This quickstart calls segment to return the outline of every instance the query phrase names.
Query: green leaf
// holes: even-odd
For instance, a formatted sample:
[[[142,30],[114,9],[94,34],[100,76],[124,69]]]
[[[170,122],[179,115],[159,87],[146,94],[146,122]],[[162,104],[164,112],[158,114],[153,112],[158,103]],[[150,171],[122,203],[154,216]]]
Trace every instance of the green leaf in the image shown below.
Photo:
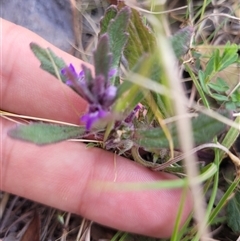
[[[200,70],[199,71],[198,73],[199,81],[203,90],[206,94],[210,94],[210,92],[208,88],[208,86],[205,81],[206,77],[206,75],[204,71]]]
[[[98,42],[97,48],[94,52],[94,62],[95,72],[96,76],[101,75],[105,76],[105,80],[108,80],[108,77],[111,66],[112,59],[112,55],[109,51],[109,39],[107,34],[103,34],[105,35],[101,35]]]
[[[207,64],[205,71],[206,80],[204,81],[206,82],[210,81],[216,73],[221,71],[225,69],[231,65],[237,62],[238,58],[238,51],[239,47],[237,45],[228,43],[224,47],[223,52],[219,52],[221,51],[218,49],[217,49],[211,53],[211,56]]]
[[[205,78],[204,82],[206,83],[210,81],[210,76],[214,73],[215,69],[214,70],[215,66],[214,62],[215,60],[215,52],[214,52],[211,57],[207,64],[206,68],[204,72],[205,72]]]
[[[100,36],[105,33],[107,32],[108,28],[109,25],[111,20],[115,18],[118,12],[117,7],[114,5],[112,5],[108,8],[107,8],[103,17],[100,22]]]
[[[238,55],[239,46],[238,46],[235,44],[230,44],[229,42],[225,45],[224,50],[221,56],[221,61],[218,72],[219,71],[221,71],[229,66],[234,63],[237,62],[239,56]]]
[[[229,201],[227,205],[227,222],[228,226],[232,229],[232,231],[236,233],[240,233],[240,192],[238,191]]]
[[[131,15],[130,22],[128,26],[129,39],[126,46],[124,50],[124,57],[125,57],[128,64],[129,69],[132,70],[132,69],[137,63],[142,56],[147,53],[153,53],[156,47],[156,41],[155,37],[152,32],[143,22],[142,17],[138,11],[134,9],[131,9]]]
[[[128,38],[128,33],[126,32],[130,17],[131,11],[129,7],[125,7],[120,10],[116,16],[116,9],[112,7],[109,7],[111,8],[107,10],[107,16],[103,18],[101,26],[102,28],[100,32],[100,34],[105,33],[107,33],[109,37],[110,49],[110,51],[113,55],[112,66],[114,68],[118,68],[120,63],[120,60],[122,56],[123,50],[127,42]]]
[[[209,87],[217,92],[225,92],[229,90],[229,86],[227,84],[222,78],[218,77],[217,78],[217,79],[215,83],[213,82],[208,83],[208,85]]]
[[[233,102],[238,102],[236,103],[240,104],[240,87],[238,92],[237,90],[230,95],[230,97]]]
[[[212,92],[211,97],[218,101],[223,101],[221,102],[225,101],[228,101],[230,99],[228,97],[220,94],[214,93],[213,94]]]
[[[129,35],[129,39],[126,46],[124,50],[124,56],[128,64],[129,69],[136,73],[140,75],[158,82],[161,82],[161,69],[159,63],[159,57],[155,51],[156,45],[156,40],[154,35],[149,28],[145,25],[141,16],[137,10],[131,9],[132,12],[130,22],[128,28]],[[123,112],[126,107],[133,108],[135,107],[137,101],[141,101],[143,99],[144,95],[140,88],[130,84],[125,81],[119,89],[119,93],[123,94],[124,89],[127,93],[124,94],[124,102],[120,95],[120,97],[117,101],[115,110]],[[151,93],[155,101],[160,107],[162,113],[166,116],[170,113],[169,108],[169,104],[166,97],[155,93]],[[189,27],[184,30],[182,30],[181,34],[177,35],[186,44],[187,38],[190,41],[191,36],[188,36],[193,29]],[[187,48],[184,53],[188,50],[189,45]],[[177,40],[174,37],[173,40]],[[183,55],[183,52],[179,53]]]
[[[219,49],[216,49],[213,55],[214,69],[213,71],[216,72],[219,70],[221,62],[219,61],[221,61],[220,57],[220,53]]]
[[[210,117],[203,114],[199,114],[198,117],[192,119],[192,124],[193,134],[195,145],[199,145],[211,141],[217,135],[221,133],[225,130],[225,124],[215,119]],[[158,127],[159,128],[145,129],[146,130],[139,129],[135,132],[133,140],[136,144],[144,148],[149,149],[153,148],[156,149],[165,148],[169,148],[169,143],[162,129]],[[170,124],[172,125],[168,125],[169,130],[172,136],[175,149],[180,147],[178,140],[178,134],[177,129],[175,124]],[[229,115],[229,111],[225,111],[222,113],[225,117]]]
[[[192,26],[188,26],[176,32],[171,38],[171,43],[175,54],[177,59],[178,59],[184,55],[188,52],[190,46],[190,42],[194,32],[194,28]]]
[[[12,138],[34,143],[38,145],[42,145],[54,143],[62,141],[73,138],[78,138],[84,135],[85,133],[85,127],[72,126],[62,125],[57,125],[42,123],[31,123],[33,124],[25,125],[19,125],[15,128],[9,131],[8,134]]]
[[[231,110],[235,110],[237,108],[235,103],[233,102],[227,102],[225,105],[226,109]]]
[[[53,53],[50,48],[47,48],[45,49],[41,47],[35,43],[30,43],[30,47],[35,56],[38,58],[41,63],[40,67],[44,70],[56,77],[58,77],[58,73],[61,79],[63,83],[64,82],[66,81],[66,77],[61,74],[61,70],[66,67],[66,65],[64,61]]]
[[[239,130],[234,127],[230,127],[230,128],[226,134],[222,142],[220,143],[224,146],[229,149],[231,148],[236,141],[239,135],[240,135]],[[219,160],[222,161],[225,156],[225,152],[222,150],[220,150],[220,156]],[[240,116],[238,116],[234,121],[234,123],[240,125]]]

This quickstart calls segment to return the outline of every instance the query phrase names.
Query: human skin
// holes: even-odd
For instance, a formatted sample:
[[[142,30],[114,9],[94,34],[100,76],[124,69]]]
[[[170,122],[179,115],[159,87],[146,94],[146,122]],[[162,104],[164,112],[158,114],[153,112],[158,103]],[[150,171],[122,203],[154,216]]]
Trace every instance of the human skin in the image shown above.
[[[169,237],[172,233],[182,193],[182,189],[142,190],[128,190],[124,189],[118,190],[105,187],[104,182],[110,182],[116,188],[119,183],[146,182],[175,179],[178,177],[165,173],[154,172],[136,163],[118,156],[114,165],[114,154],[97,148],[88,148],[82,143],[65,142],[41,147],[33,144],[11,139],[6,133],[17,124],[0,116],[1,155],[0,164],[0,186],[1,190],[14,194],[63,210],[81,215],[86,218],[107,226],[121,230],[157,237]],[[2,31],[0,70],[1,81],[0,90],[1,96],[0,109],[23,115],[45,118],[79,124],[80,116],[86,111],[87,103],[68,87],[52,76],[39,68],[39,62],[29,48],[30,42],[34,42],[43,47],[50,47],[56,54],[64,59],[66,63],[72,63],[80,71],[81,61],[63,52],[28,30],[2,19],[0,23]],[[185,200],[181,223],[185,221],[192,208],[192,200],[189,191]]]

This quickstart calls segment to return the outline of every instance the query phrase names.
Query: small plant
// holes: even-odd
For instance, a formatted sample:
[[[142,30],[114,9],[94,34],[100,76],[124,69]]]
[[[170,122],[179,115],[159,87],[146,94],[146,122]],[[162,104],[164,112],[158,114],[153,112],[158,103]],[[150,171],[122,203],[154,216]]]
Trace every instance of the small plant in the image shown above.
[[[178,101],[178,93],[174,96],[170,96],[171,90],[166,69],[163,63],[166,53],[160,53],[158,49],[159,44],[158,33],[169,42],[175,59],[174,68],[181,64],[185,64],[187,70],[192,78],[201,99],[206,108],[193,105],[194,113],[186,118],[191,118],[192,135],[195,148],[192,153],[198,151],[201,155],[201,149],[207,147],[214,148],[215,156],[210,163],[206,162],[198,167],[201,174],[196,178],[203,183],[206,190],[211,187],[214,193],[209,202],[206,215],[209,225],[216,223],[218,213],[227,202],[228,196],[224,196],[214,209],[213,205],[216,195],[219,167],[225,152],[233,159],[235,165],[239,167],[239,159],[228,150],[233,144],[239,134],[239,117],[234,120],[233,113],[229,109],[236,112],[240,106],[240,96],[239,83],[230,87],[224,79],[218,76],[219,72],[226,70],[232,64],[239,63],[238,46],[228,43],[221,53],[218,49],[211,54],[204,70],[199,64],[195,72],[181,59],[188,52],[194,31],[194,27],[186,26],[169,39],[160,33],[150,18],[148,26],[143,22],[142,16],[135,10],[119,2],[119,6],[109,6],[100,24],[101,28],[96,49],[93,53],[95,74],[88,67],[83,64],[81,73],[77,73],[72,63],[68,66],[49,49],[44,49],[33,42],[30,46],[32,50],[41,63],[41,68],[58,78],[88,102],[88,112],[79,117],[79,126],[61,125],[42,122],[33,122],[26,125],[21,124],[10,130],[9,135],[14,138],[32,142],[38,145],[50,144],[69,139],[76,138],[86,139],[90,142],[89,137],[93,137],[102,143],[101,148],[126,156],[149,168],[178,173],[182,178],[186,174],[183,165],[178,163],[191,153],[181,153],[181,144],[177,121],[170,121],[175,117],[174,101]],[[182,235],[189,235],[189,240],[197,240],[198,234],[196,229],[190,230],[188,221],[178,237],[175,232],[175,240],[181,240]],[[227,219],[230,220],[240,209],[238,204],[239,196],[238,194],[229,202]],[[240,178],[236,174],[236,178],[232,177],[232,182],[227,189],[229,195],[235,192]],[[229,226],[236,232],[240,232],[240,223],[228,221]],[[187,187],[187,176],[182,183],[182,187]],[[232,127],[227,131],[226,123],[231,123]],[[180,151],[179,156],[174,155],[174,150]],[[148,154],[152,157],[150,161],[145,158]],[[198,61],[202,61],[204,56],[200,55]],[[186,101],[181,104],[186,105]],[[211,111],[206,109],[216,109]],[[212,103],[214,99],[214,108]]]
[[[222,71],[227,71],[227,69],[230,66],[239,62],[239,58],[238,53],[239,47],[235,44],[227,43],[224,47],[221,54],[219,48],[213,51],[207,63],[205,70],[199,70],[198,75],[201,86],[205,93],[210,97],[216,100],[220,104],[224,104],[227,109],[235,110],[239,110],[240,104],[240,87],[239,82],[235,81],[231,83],[227,83],[221,76]],[[201,57],[204,58],[204,56]]]

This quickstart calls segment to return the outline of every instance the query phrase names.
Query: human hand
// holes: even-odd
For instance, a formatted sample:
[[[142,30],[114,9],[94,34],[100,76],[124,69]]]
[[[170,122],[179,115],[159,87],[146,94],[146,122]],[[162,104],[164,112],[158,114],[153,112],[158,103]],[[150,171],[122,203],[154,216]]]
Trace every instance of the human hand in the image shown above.
[[[182,189],[135,191],[117,191],[105,190],[100,186],[94,189],[92,183],[108,181],[114,184],[132,182],[145,182],[178,178],[170,174],[154,172],[136,163],[117,156],[116,167],[114,167],[114,154],[95,148],[88,149],[84,144],[79,143],[67,142],[41,147],[32,144],[10,139],[7,135],[7,131],[15,126],[16,124],[0,117],[1,129],[1,141],[2,145],[0,169],[1,176],[0,183],[0,188],[5,191],[63,210],[81,215],[96,222],[121,230],[152,236],[167,237],[172,233],[182,193]],[[19,114],[52,119],[79,124],[79,116],[86,110],[86,103],[74,92],[70,88],[39,68],[39,63],[30,50],[29,43],[33,41],[43,47],[50,47],[55,53],[66,61],[80,67],[81,61],[57,49],[33,33],[23,28],[2,20],[2,44],[1,48],[2,58],[0,70],[1,78],[1,109]],[[188,194],[182,216],[182,224],[191,210],[192,204],[190,194]],[[115,173],[118,177],[114,181]]]

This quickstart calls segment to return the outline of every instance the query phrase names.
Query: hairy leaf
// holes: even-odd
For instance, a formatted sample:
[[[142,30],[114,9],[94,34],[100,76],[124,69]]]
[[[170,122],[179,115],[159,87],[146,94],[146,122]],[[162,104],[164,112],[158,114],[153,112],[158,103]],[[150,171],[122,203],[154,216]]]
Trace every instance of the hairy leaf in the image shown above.
[[[230,228],[236,233],[240,233],[240,198],[240,192],[238,191],[234,196],[234,197],[229,200],[227,207],[227,223]]]
[[[134,9],[131,9],[132,13],[131,14],[130,23],[128,27],[129,39],[124,51],[124,55],[128,64],[129,69],[132,69],[139,60],[144,54],[145,53],[151,53],[153,52],[155,47],[156,47],[156,41],[155,37],[151,31],[143,22],[142,17],[138,11]]]
[[[178,60],[181,56],[182,56],[186,54],[189,49],[190,45],[190,42],[193,35],[194,29],[192,26],[188,26],[180,30],[173,35],[171,39],[171,43],[175,54]]]
[[[8,134],[12,138],[34,143],[38,145],[42,145],[54,143],[62,141],[73,138],[78,138],[84,135],[85,133],[85,127],[76,126],[56,125],[44,123],[31,123],[33,124],[25,125],[19,125],[15,128],[9,131]]]
[[[120,63],[120,60],[122,56],[123,50],[127,42],[128,38],[128,33],[126,32],[130,17],[131,11],[129,7],[125,7],[120,10],[120,11],[116,13],[117,10],[116,7],[111,6],[107,11],[105,17],[102,19],[101,24],[100,36],[104,33],[108,34],[109,38],[110,47],[110,51],[113,55],[112,66],[114,68],[118,68]]]
[[[111,5],[106,11],[103,17],[100,22],[100,35],[101,35],[107,32],[110,21],[115,18],[118,12],[117,7],[113,5]]]
[[[210,141],[217,135],[221,133],[225,130],[225,124],[211,117],[207,116],[203,114],[199,114],[198,117],[192,119],[192,124],[193,134],[195,145],[199,145]],[[162,148],[169,148],[169,143],[162,129],[160,128],[155,128],[143,130],[136,130],[135,136],[133,141],[138,145],[145,148],[155,148],[153,149]],[[177,128],[175,124],[170,124],[172,125],[168,125],[169,130],[172,136],[175,149],[180,147],[178,139],[178,135]],[[223,115],[228,116],[230,112],[224,111]]]
[[[97,47],[96,51],[94,51],[94,63],[96,76],[101,75],[105,76],[105,80],[108,80],[108,76],[110,68],[111,68],[112,54],[110,54],[109,49],[109,39],[107,34],[103,34],[105,35],[100,36]]]
[[[159,58],[158,53],[159,52],[155,51],[156,47],[156,40],[154,35],[150,28],[147,27],[138,11],[132,9],[132,12],[130,22],[128,29],[129,35],[129,39],[124,51],[124,55],[128,64],[129,69],[139,74],[140,75],[158,82],[161,82],[161,68],[159,62]],[[174,50],[179,58],[180,57],[187,52],[193,31],[192,27],[188,27],[179,31],[171,40],[173,43],[178,42],[178,44],[174,46]],[[151,94],[164,116],[168,116],[172,113],[171,106],[167,97],[158,94],[153,92]],[[133,101],[136,96],[143,99],[143,95],[140,87],[138,93],[135,92],[135,97],[131,92],[134,87],[136,91],[135,85],[131,85],[128,90],[128,94],[124,95],[126,104],[128,103],[131,108],[136,107],[130,104],[135,102]],[[122,105],[122,109],[126,106]],[[181,48],[180,51],[177,47]],[[187,43],[187,45],[184,49],[184,47]]]
[[[66,67],[66,65],[64,61],[53,53],[50,48],[47,48],[45,49],[41,47],[35,43],[30,43],[30,47],[35,56],[38,58],[41,63],[40,67],[44,70],[53,75],[56,77],[58,77],[58,73],[61,79],[63,83],[64,82],[66,81],[65,75],[64,77],[61,73],[61,70]]]

